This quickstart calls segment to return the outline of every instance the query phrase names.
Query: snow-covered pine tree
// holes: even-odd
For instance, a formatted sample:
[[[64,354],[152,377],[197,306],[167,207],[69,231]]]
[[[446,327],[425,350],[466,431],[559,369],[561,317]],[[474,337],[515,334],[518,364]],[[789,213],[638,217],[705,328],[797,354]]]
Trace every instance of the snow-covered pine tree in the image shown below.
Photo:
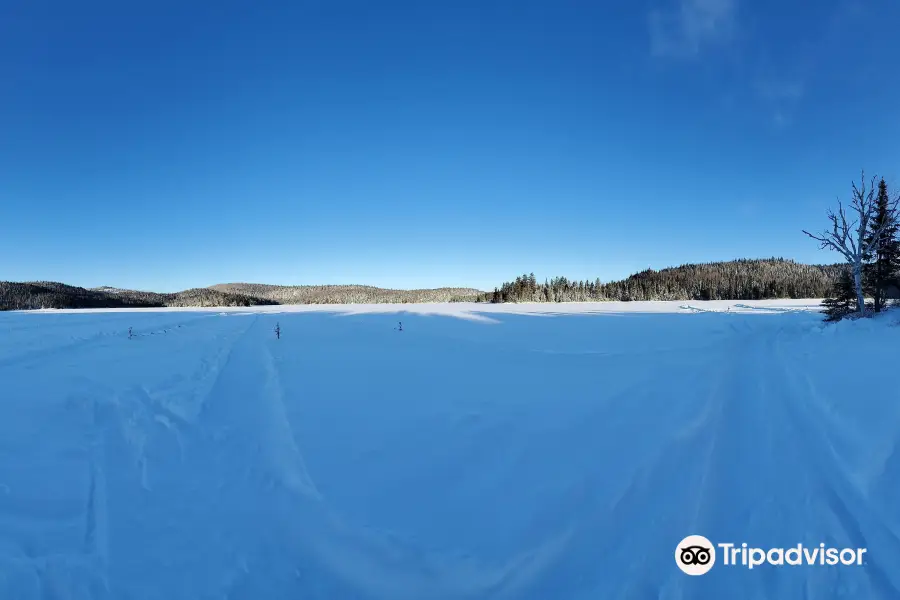
[[[857,299],[853,280],[849,268],[843,270],[841,275],[835,284],[831,293],[831,297],[824,299],[822,303],[825,308],[824,312],[826,316],[825,321],[837,321],[856,310],[856,305]]]
[[[874,307],[876,311],[881,311],[885,304],[886,288],[895,282],[900,270],[900,226],[896,209],[896,202],[892,203],[889,196],[886,182],[881,178],[878,188],[875,213],[869,226],[869,230],[866,241],[871,243],[877,231],[883,230],[880,240],[873,244],[872,250],[866,257],[867,261],[872,261],[866,265],[865,272],[867,287],[874,299]]]

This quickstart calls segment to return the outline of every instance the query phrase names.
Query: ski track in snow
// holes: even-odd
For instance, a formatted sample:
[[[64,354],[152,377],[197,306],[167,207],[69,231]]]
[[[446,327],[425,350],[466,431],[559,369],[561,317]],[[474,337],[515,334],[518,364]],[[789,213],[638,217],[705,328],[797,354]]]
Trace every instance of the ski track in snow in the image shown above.
[[[0,315],[0,599],[348,598],[374,599],[815,598],[900,598],[900,516],[900,411],[893,386],[861,399],[845,360],[849,347],[895,348],[894,317],[823,327],[811,301],[743,303],[610,303],[606,305],[425,305],[184,311],[103,311]],[[685,577],[673,563],[674,546],[688,534],[763,547],[825,544],[869,548],[863,567],[715,568],[704,577]],[[875,355],[873,368],[886,367],[892,353]],[[281,322],[282,339],[274,340],[275,321]],[[400,312],[405,331],[394,331]]]

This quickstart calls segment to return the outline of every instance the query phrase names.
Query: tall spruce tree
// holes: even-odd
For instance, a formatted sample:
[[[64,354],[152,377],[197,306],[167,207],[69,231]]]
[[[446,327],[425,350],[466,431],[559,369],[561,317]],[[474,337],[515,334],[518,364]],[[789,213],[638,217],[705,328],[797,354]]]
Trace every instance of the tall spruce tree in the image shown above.
[[[875,214],[870,224],[866,242],[871,241],[879,230],[883,230],[881,237],[866,258],[869,262],[866,266],[865,272],[867,285],[874,299],[874,307],[876,311],[881,311],[885,304],[887,287],[896,282],[900,267],[900,226],[896,209],[896,204],[891,202],[886,183],[882,178],[879,183]]]

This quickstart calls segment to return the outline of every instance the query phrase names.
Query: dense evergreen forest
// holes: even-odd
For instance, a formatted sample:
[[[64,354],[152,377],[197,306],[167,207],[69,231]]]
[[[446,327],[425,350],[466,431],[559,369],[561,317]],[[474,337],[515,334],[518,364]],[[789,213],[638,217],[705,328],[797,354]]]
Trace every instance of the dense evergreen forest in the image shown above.
[[[648,269],[620,281],[602,283],[599,279],[592,281],[574,281],[561,276],[538,284],[533,274],[521,276],[479,297],[479,301],[497,303],[514,302],[625,301],[660,300],[745,300],[787,298],[822,298],[829,294],[842,273],[843,267],[839,265],[807,265],[780,258],[765,259],[745,259],[732,261],[682,265],[657,271]]]

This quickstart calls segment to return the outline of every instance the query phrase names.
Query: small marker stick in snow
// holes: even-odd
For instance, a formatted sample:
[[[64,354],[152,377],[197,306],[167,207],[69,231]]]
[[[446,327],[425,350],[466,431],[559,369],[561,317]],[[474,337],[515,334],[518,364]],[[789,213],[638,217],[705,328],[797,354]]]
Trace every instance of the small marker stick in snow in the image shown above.
[[[276,323],[275,331],[277,340],[278,339],[280,339],[280,324],[278,323]]]
[[[402,322],[399,322],[398,332],[399,331],[403,331],[402,326]]]
[[[129,327],[128,334],[130,340],[133,337],[132,328],[133,327]]]

